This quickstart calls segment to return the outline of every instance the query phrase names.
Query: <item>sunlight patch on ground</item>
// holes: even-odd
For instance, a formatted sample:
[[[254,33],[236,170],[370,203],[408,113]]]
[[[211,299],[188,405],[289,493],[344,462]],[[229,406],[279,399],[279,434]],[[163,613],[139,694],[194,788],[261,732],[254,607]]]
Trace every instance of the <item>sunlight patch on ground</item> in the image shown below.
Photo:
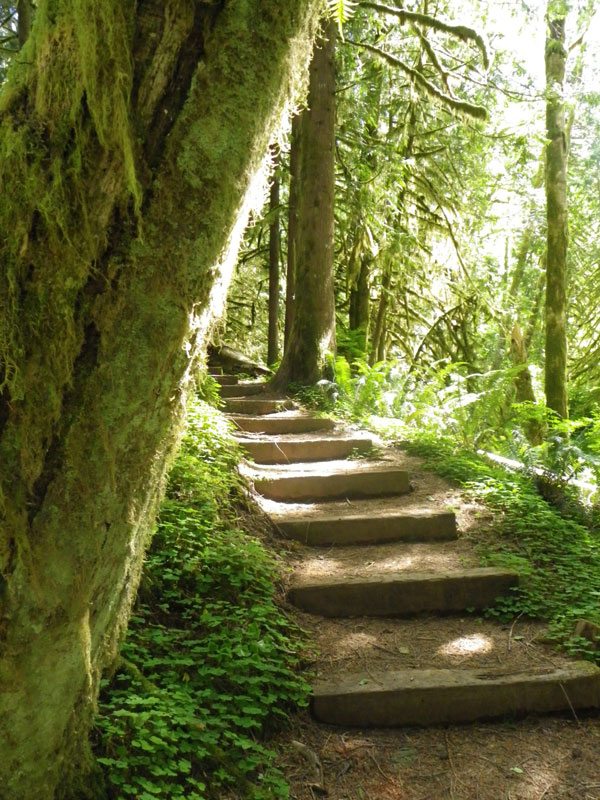
[[[411,556],[407,556],[403,557],[394,557],[380,561],[376,561],[366,565],[369,567],[373,567],[377,569],[389,571],[396,570],[406,570],[415,566],[415,559]]]
[[[523,800],[538,800],[541,798],[548,798],[552,795],[548,794],[550,790],[557,787],[558,779],[555,770],[550,769],[545,765],[536,766],[527,761],[523,762],[519,759],[515,759],[515,766],[511,766],[508,771],[513,779],[518,779],[519,783],[518,787],[519,797]]]
[[[493,642],[489,637],[479,634],[472,634],[467,636],[457,638],[439,648],[438,654],[448,656],[465,656],[490,652],[494,646]]]
[[[335,573],[339,570],[339,560],[335,558],[329,558],[321,556],[316,557],[311,559],[307,559],[304,563],[301,571],[304,576],[320,575],[324,574],[327,575]]]
[[[339,641],[339,646],[341,650],[348,648],[364,648],[371,645],[376,645],[378,640],[378,636],[362,632],[352,632],[343,637]]]

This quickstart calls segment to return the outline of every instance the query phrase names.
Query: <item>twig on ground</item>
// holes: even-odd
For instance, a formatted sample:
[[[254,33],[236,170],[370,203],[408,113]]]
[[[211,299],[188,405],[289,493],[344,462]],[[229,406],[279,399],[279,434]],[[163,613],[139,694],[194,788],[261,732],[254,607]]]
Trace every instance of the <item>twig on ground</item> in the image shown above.
[[[575,720],[578,726],[582,728],[581,723],[578,717],[570,699],[566,690],[562,682],[559,685],[566,699]]]
[[[324,784],[324,776],[323,767],[319,757],[313,750],[303,743],[296,740],[291,740],[290,744],[308,763],[312,769],[317,780],[307,781],[308,787],[312,794],[314,794],[313,790],[317,791],[321,794],[328,794]]]
[[[514,620],[510,628],[508,636],[507,649],[510,653],[512,645],[512,638],[514,629],[519,619],[523,616],[524,612],[522,610]]]

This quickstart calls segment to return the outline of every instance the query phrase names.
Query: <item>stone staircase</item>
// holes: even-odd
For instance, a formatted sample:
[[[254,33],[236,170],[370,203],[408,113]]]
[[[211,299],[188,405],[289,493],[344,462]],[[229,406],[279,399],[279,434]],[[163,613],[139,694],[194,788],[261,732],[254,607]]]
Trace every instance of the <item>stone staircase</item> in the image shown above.
[[[455,513],[435,505],[433,496],[412,490],[406,459],[394,452],[379,454],[370,436],[338,429],[332,421],[299,409],[288,399],[267,395],[264,383],[239,381],[235,375],[216,374],[225,402],[225,411],[238,430],[237,438],[250,459],[239,467],[253,485],[259,503],[282,535],[297,543],[302,552],[288,591],[288,600],[314,622],[315,635],[325,641],[339,640],[340,660],[319,669],[310,706],[317,721],[347,727],[426,726],[581,709],[600,709],[600,669],[588,663],[573,661],[551,650],[551,657],[531,643],[524,658],[515,660],[499,643],[507,636],[499,624],[486,622],[485,636],[473,612],[487,607],[518,584],[518,574],[505,569],[481,568],[473,552],[458,539]],[[359,659],[343,657],[348,636],[363,644]],[[417,639],[424,639],[429,656],[415,658],[412,647]],[[458,640],[464,648],[457,660],[443,656]],[[355,632],[349,634],[343,620],[356,620]],[[386,645],[401,636],[410,646]],[[464,636],[455,637],[457,614]],[[424,625],[430,635],[424,637],[415,626]],[[483,655],[495,649],[495,661]]]

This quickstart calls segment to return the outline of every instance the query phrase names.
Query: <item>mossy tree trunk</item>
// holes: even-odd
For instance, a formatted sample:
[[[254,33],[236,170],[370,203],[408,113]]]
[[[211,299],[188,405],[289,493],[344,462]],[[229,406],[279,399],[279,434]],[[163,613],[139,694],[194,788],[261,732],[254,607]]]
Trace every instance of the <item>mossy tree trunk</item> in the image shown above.
[[[270,190],[269,212],[270,216],[269,235],[269,288],[268,311],[268,335],[267,364],[272,365],[277,361],[279,352],[279,304],[280,282],[280,191],[279,162],[279,153],[275,152],[275,167]]]
[[[370,295],[369,278],[371,257],[364,253],[361,258],[359,271],[355,283],[350,289],[349,310],[349,329],[353,331],[357,331],[361,333],[361,350],[366,353],[367,347],[370,316]]]
[[[291,136],[289,177],[288,219],[287,242],[286,284],[285,319],[284,344],[284,353],[287,349],[290,341],[294,315],[295,293],[296,257],[298,221],[298,204],[300,153],[299,143],[301,119],[298,115],[293,117],[291,129]]]
[[[295,293],[294,316],[289,341],[279,370],[273,381],[273,388],[283,389],[291,383],[310,385],[316,383],[325,373],[327,356],[335,352],[335,318],[333,262],[333,224],[335,137],[335,66],[334,62],[336,29],[334,22],[329,22],[315,49],[310,69],[308,107],[301,116],[299,123],[299,177],[297,199],[298,206],[297,227],[295,234]]]
[[[567,388],[567,336],[566,325],[567,303],[566,296],[567,240],[567,134],[565,120],[564,82],[566,65],[565,30],[567,7],[565,0],[548,0],[547,15],[548,31],[545,50],[546,78],[546,171],[545,176],[547,208],[546,330],[545,351],[545,389],[547,406],[565,419],[568,415]]]
[[[202,356],[211,322],[222,301],[263,159],[290,95],[300,90],[320,7],[318,0],[233,0],[219,5],[181,0],[42,0],[37,7],[32,31],[0,97],[0,183],[9,179],[13,194],[0,205],[0,679],[0,783],[3,800],[85,798],[95,793],[88,739],[101,673],[112,664],[127,621],[169,460],[176,445],[197,360]]]
[[[391,269],[391,264],[385,264],[381,282],[381,291],[372,334],[369,362],[372,366],[377,362],[385,359],[385,349],[387,334],[387,312],[390,299],[392,282]]]

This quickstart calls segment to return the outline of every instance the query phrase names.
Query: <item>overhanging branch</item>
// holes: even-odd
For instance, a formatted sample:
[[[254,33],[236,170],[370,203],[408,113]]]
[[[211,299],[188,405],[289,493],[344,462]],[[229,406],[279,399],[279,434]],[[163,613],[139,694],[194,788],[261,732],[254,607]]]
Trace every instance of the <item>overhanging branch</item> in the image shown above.
[[[431,29],[450,34],[464,42],[474,44],[480,52],[485,67],[489,68],[489,58],[486,45],[482,36],[474,29],[464,25],[454,24],[430,15],[399,8],[365,0],[360,3],[360,7],[369,8],[379,12],[396,16],[402,25],[408,22],[415,23]]]
[[[487,110],[482,106],[457,99],[443,92],[417,70],[411,67],[403,61],[379,48],[364,42],[347,42],[354,46],[363,48],[373,53],[391,65],[403,71],[411,80],[417,86],[432,98],[457,113],[479,120],[486,120],[488,116]]]

